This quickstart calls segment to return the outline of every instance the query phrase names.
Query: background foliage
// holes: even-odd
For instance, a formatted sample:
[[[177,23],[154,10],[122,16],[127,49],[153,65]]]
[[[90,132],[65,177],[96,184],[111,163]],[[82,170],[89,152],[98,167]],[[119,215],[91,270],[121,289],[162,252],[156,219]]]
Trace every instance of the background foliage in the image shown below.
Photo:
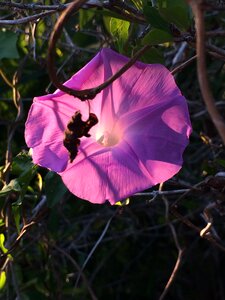
[[[0,204],[1,213],[0,226],[1,269],[0,282],[0,299],[117,299],[174,299],[178,300],[203,299],[225,299],[224,212],[225,162],[224,147],[211,121],[200,93],[196,72],[194,18],[189,5],[183,0],[171,0],[89,1],[69,19],[57,44],[56,50],[58,74],[61,81],[65,81],[94,56],[101,47],[110,47],[130,57],[145,44],[153,46],[139,59],[147,63],[161,63],[173,70],[176,81],[187,100],[192,120],[193,131],[189,145],[184,154],[184,166],[179,174],[164,184],[162,192],[157,186],[141,195],[132,196],[123,206],[94,205],[79,199],[69,193],[58,175],[32,164],[24,138],[24,124],[33,97],[54,91],[54,87],[49,81],[46,64],[49,36],[61,11],[65,9],[67,1],[38,1],[0,2],[0,165],[1,179]],[[224,30],[224,1],[208,1],[205,19],[207,34],[206,46],[208,75],[217,106],[224,115],[224,100],[225,76],[224,67],[225,53],[223,48]],[[213,226],[203,238],[198,233],[204,228],[209,220],[213,222]],[[168,213],[168,207],[172,205],[179,200],[172,213]],[[166,285],[171,275],[171,286]],[[179,268],[173,272],[176,261]]]

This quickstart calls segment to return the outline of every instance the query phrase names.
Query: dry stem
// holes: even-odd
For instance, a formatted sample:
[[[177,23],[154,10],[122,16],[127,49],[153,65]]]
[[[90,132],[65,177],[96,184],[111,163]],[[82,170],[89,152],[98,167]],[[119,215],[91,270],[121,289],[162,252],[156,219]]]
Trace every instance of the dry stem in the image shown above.
[[[85,100],[92,99],[99,93],[117,79],[133,65],[137,60],[149,47],[148,45],[145,46],[138,51],[136,53],[120,70],[99,86],[89,89],[82,90],[78,90],[72,89],[63,85],[63,84],[58,81],[57,74],[55,67],[55,61],[54,57],[56,43],[60,35],[64,25],[66,21],[67,21],[71,14],[78,10],[87,0],[77,0],[69,6],[61,15],[56,23],[49,40],[48,58],[47,63],[48,61],[48,69],[50,77],[53,83],[57,88],[66,93],[77,97],[83,101]]]
[[[196,33],[197,63],[197,70],[199,83],[202,95],[206,105],[207,109],[212,120],[224,144],[225,144],[225,125],[224,121],[215,104],[212,92],[210,88],[207,73],[205,57],[205,34],[204,13],[202,3],[202,1],[191,0],[189,1],[193,11],[195,18],[196,29]]]

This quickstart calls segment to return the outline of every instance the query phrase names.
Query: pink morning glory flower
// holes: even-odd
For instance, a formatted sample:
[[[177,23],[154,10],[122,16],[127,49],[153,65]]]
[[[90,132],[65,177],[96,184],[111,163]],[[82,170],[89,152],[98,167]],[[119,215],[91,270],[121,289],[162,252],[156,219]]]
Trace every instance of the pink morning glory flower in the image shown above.
[[[188,143],[188,138],[191,131],[190,119],[186,102],[169,71],[164,66],[157,64],[148,65],[137,61],[130,69],[90,101],[90,112],[95,114],[99,122],[89,130],[91,137],[81,137],[78,153],[72,164],[69,160],[68,150],[63,146],[64,133],[68,123],[76,111],[80,111],[84,121],[88,119],[89,115],[88,101],[84,102],[59,90],[52,94],[35,98],[30,110],[26,124],[25,137],[27,145],[33,150],[33,159],[34,163],[54,171],[61,175],[63,181],[69,190],[77,196],[94,203],[102,203],[107,200],[112,204],[135,193],[167,180],[177,173],[181,169],[183,152]],[[117,53],[110,49],[105,48],[100,51],[90,62],[65,83],[66,86],[76,89],[85,89],[95,87],[102,83],[118,70],[127,62],[128,58]]]

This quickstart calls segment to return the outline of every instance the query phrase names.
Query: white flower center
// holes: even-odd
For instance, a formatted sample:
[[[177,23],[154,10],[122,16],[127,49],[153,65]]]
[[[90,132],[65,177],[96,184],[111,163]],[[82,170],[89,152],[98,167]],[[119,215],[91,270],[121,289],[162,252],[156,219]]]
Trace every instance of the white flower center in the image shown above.
[[[105,133],[104,131],[104,134],[100,136],[101,137],[97,139],[97,142],[102,145],[106,147],[112,146],[116,145],[119,141],[120,140],[120,136],[117,135],[113,133],[110,133],[106,131]]]

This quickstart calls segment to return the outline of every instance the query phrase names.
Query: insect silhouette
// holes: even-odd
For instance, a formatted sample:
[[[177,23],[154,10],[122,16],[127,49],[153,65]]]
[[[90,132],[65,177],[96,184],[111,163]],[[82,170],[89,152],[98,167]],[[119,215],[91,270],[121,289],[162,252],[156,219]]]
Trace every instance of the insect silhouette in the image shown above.
[[[90,137],[89,131],[92,127],[98,123],[98,119],[96,115],[92,113],[89,114],[89,117],[86,122],[82,120],[82,114],[78,110],[72,117],[67,126],[67,128],[64,133],[64,138],[63,143],[66,149],[68,150],[69,154],[69,159],[72,164],[73,161],[76,157],[78,153],[78,148],[80,144],[80,138],[84,136],[86,137]]]

